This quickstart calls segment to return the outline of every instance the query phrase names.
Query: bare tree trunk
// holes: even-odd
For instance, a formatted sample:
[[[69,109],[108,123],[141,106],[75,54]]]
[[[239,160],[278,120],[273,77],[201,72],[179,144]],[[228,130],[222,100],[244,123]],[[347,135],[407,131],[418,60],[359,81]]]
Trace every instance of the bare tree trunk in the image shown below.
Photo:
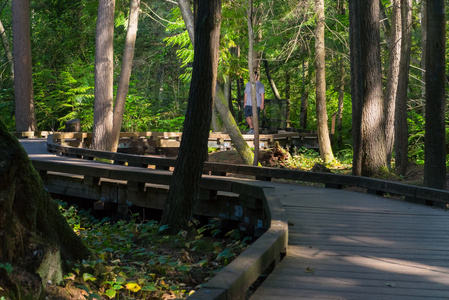
[[[14,0],[12,3],[12,18],[13,40],[14,72],[15,110],[16,131],[33,131],[37,130],[34,102],[34,98],[32,72],[31,49],[30,32],[30,0]]]
[[[214,105],[220,116],[223,121],[224,126],[232,141],[234,146],[245,164],[250,165],[254,162],[254,154],[241,134],[237,126],[233,117],[230,112],[227,108],[227,102],[223,92],[217,84],[216,91],[216,95]]]
[[[412,0],[401,0],[402,22],[402,38],[400,64],[399,76],[395,112],[395,159],[397,172],[401,175],[405,175],[408,161],[408,134],[407,111],[407,94],[409,79],[411,45],[412,33]]]
[[[446,41],[445,2],[444,0],[427,1],[427,31],[428,35],[427,44],[426,69],[426,101],[425,124],[425,157],[424,180],[424,185],[431,188],[446,189],[446,157],[445,112],[445,86],[446,82],[445,69],[445,45]]]
[[[344,90],[345,86],[346,70],[344,64],[343,59],[340,59],[340,84],[338,94],[338,99],[337,120],[337,144],[342,147],[342,122],[343,118],[344,100]]]
[[[391,162],[395,135],[394,134],[395,114],[396,98],[398,86],[401,45],[402,30],[401,19],[401,5],[400,0],[392,0],[392,12],[391,16],[392,24],[389,39],[389,67],[387,75],[385,102],[386,112],[385,110],[386,125],[385,125],[387,165],[391,168]]]
[[[197,18],[195,24],[195,42],[192,78],[184,127],[179,153],[172,179],[166,204],[161,219],[161,223],[168,225],[170,233],[176,233],[182,229],[188,229],[188,224],[193,218],[193,214],[199,193],[202,170],[207,157],[207,149],[217,74],[221,17],[221,0],[197,0]]]
[[[219,115],[215,107],[214,107],[212,111],[211,127],[213,132],[221,132],[222,130],[221,126],[220,125],[219,119]]]
[[[362,53],[362,62],[361,69],[364,70],[363,87],[364,86],[361,131],[362,135],[362,161],[361,172],[362,176],[371,176],[378,173],[382,169],[387,167],[386,161],[385,142],[385,133],[384,104],[382,86],[382,74],[380,54],[379,3],[377,0],[369,0],[362,3],[362,10],[364,13],[362,20],[362,31],[363,33],[361,41]]]
[[[380,54],[379,4],[378,0],[368,0],[363,2],[355,1],[350,1],[350,32],[351,54],[351,78],[353,113],[353,175],[373,176],[387,166],[386,162],[384,105],[382,91],[382,80]]]
[[[303,61],[302,67],[303,73],[303,87],[301,96],[300,113],[300,117],[299,124],[301,128],[306,129],[307,127],[308,106],[309,88],[309,62],[307,61]]]
[[[264,67],[266,75],[273,93],[276,99],[276,100],[280,101],[281,99],[281,97],[274,81],[271,76],[268,61],[265,59],[263,59]]]
[[[322,160],[327,163],[334,159],[329,134],[328,125],[327,123],[328,119],[326,105],[326,90],[325,67],[325,55],[324,32],[325,19],[324,14],[324,0],[315,0],[315,12],[317,20],[317,24],[315,30],[315,52],[316,86],[316,100],[317,122],[317,126],[319,145],[320,155]]]
[[[290,111],[291,107],[290,92],[290,85],[291,77],[289,72],[287,71],[286,70],[285,76],[286,84],[285,88],[286,106],[286,116],[285,114],[286,122],[286,127],[289,128],[291,127],[291,118]]]
[[[191,42],[194,47],[194,18],[193,13],[188,0],[177,0],[179,8],[180,8],[181,14],[186,26],[189,36]]]
[[[112,148],[113,139],[112,135],[113,125],[113,45],[114,23],[114,16],[115,0],[100,0],[98,10],[96,41],[95,66],[95,92],[94,115],[93,136],[92,145],[94,149],[110,151]]]
[[[421,74],[422,74],[422,98],[425,99],[425,70],[427,69],[426,65],[427,49],[427,26],[428,22],[427,15],[427,0],[421,0],[421,54],[421,69],[423,70]]]
[[[10,47],[9,41],[4,27],[0,19],[0,31],[2,42],[8,61],[10,65],[11,78],[14,83],[14,62],[12,53]]]
[[[254,160],[253,165],[258,166],[259,146],[259,125],[257,105],[256,88],[256,84],[254,72],[255,71],[254,56],[254,44],[253,21],[253,9],[252,0],[248,0],[247,14],[248,36],[249,47],[248,52],[248,66],[250,81],[251,90],[252,112],[252,122],[254,130]]]
[[[119,81],[113,115],[113,128],[112,132],[113,136],[112,147],[111,151],[116,152],[117,150],[118,144],[122,123],[125,107],[126,97],[128,92],[134,54],[135,43],[137,34],[140,0],[130,0],[130,7],[128,27],[123,58],[120,78]]]

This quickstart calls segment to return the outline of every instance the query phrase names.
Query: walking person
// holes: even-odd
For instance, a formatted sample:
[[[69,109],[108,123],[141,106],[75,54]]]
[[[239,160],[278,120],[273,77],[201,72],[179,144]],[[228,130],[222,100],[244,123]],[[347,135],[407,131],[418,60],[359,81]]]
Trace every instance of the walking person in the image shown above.
[[[254,134],[253,122],[252,115],[253,117],[252,109],[251,88],[251,84],[249,81],[246,85],[244,93],[244,98],[245,108],[244,106],[245,117],[249,127],[250,128],[247,134]],[[257,113],[258,113],[257,117],[259,120],[260,110],[264,110],[265,92],[264,85],[259,81],[260,75],[255,71],[256,89],[257,109]]]

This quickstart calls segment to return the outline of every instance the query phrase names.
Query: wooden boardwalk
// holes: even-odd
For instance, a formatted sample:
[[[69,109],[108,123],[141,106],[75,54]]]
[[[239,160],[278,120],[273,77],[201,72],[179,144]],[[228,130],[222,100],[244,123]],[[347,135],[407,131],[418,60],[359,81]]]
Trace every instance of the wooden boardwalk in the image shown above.
[[[449,235],[447,231],[449,227],[449,213],[443,210],[381,197],[345,191],[313,188],[309,187],[277,186],[290,223],[289,230],[289,246],[287,255],[256,291],[250,300],[281,299],[285,300],[296,299],[402,299],[406,300],[419,299],[449,299]]]
[[[449,213],[443,210],[421,205],[370,195],[346,191],[276,183],[263,183],[273,185],[285,209],[289,222],[289,245],[287,255],[249,299],[254,300],[280,299],[284,300],[297,299],[397,299],[401,300],[426,299],[449,299]],[[45,146],[41,143],[30,140],[22,142],[33,159],[65,159],[45,152]]]

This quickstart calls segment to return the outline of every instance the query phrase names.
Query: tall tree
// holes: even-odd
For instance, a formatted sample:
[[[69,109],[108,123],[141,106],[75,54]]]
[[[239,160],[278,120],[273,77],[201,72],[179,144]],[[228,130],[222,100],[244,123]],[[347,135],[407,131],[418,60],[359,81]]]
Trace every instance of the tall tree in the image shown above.
[[[197,16],[195,23],[195,31],[194,56],[192,77],[182,139],[176,164],[173,174],[166,204],[162,216],[161,223],[169,226],[169,231],[175,233],[182,229],[187,229],[189,223],[193,217],[193,212],[198,198],[202,171],[204,163],[207,159],[207,148],[217,73],[221,19],[221,0],[196,0]]]
[[[30,39],[30,0],[14,0],[12,3],[13,55],[14,59],[14,80],[15,102],[15,111],[16,131],[33,131],[37,130],[34,102],[34,98],[32,74],[31,42]]]
[[[112,132],[113,138],[111,151],[116,152],[117,150],[122,123],[125,107],[126,97],[128,93],[130,77],[131,75],[133,61],[135,44],[137,33],[139,13],[140,4],[140,0],[131,0],[130,3],[129,19],[124,51],[121,71],[113,113],[113,128]]]
[[[309,87],[309,64],[308,60],[303,60],[302,65],[302,91],[301,95],[300,112],[300,117],[299,124],[302,129],[306,129],[307,127],[308,113],[308,109]]]
[[[410,60],[412,33],[412,0],[401,0],[402,37],[399,73],[395,112],[395,137],[394,141],[395,147],[395,153],[396,171],[401,175],[405,175],[408,161],[408,138],[407,107],[407,95],[409,79]]]
[[[114,18],[115,0],[99,0],[97,23],[95,61],[95,93],[94,114],[93,137],[92,143],[94,149],[110,151],[112,148],[113,138],[112,134],[113,126],[113,46],[114,24]]]
[[[351,79],[353,110],[353,175],[371,176],[377,173],[383,168],[387,168],[385,147],[384,118],[384,104],[383,100],[380,52],[379,0],[367,0],[363,1],[350,1],[350,32],[351,54]]]
[[[445,45],[446,41],[445,0],[435,0],[427,2],[427,34],[426,79],[426,86],[425,90],[426,98],[425,127],[425,153],[424,186],[440,189],[445,189],[446,185],[446,181],[445,116],[445,88],[446,84],[445,67]]]
[[[394,143],[394,136],[395,110],[399,77],[399,71],[402,29],[401,20],[401,0],[392,0],[391,29],[386,32],[389,42],[389,61],[385,97],[385,116],[386,122],[385,126],[387,163],[390,168],[391,162]]]
[[[319,144],[319,147],[321,158],[324,162],[329,162],[334,159],[329,134],[328,125],[327,123],[328,119],[326,105],[326,89],[325,66],[325,52],[324,29],[325,25],[324,6],[324,0],[315,0],[315,12],[317,20],[315,31],[315,52],[316,86],[316,102],[317,124],[317,128]]]
[[[255,66],[254,38],[253,23],[253,0],[248,0],[247,5],[247,15],[248,37],[248,66],[250,82],[250,87],[252,107],[252,122],[254,130],[254,160],[253,165],[258,166],[259,146],[259,127],[258,112],[256,92],[256,81],[254,72],[257,72],[257,68]]]

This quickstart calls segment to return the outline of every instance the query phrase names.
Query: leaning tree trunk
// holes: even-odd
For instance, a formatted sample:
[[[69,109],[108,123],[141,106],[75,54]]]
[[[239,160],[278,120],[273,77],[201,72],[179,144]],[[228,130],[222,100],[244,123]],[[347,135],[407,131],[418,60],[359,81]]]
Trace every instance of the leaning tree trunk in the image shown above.
[[[322,160],[327,163],[334,159],[329,134],[328,124],[327,123],[328,119],[326,105],[326,92],[325,69],[325,54],[324,31],[325,24],[324,9],[324,0],[315,0],[315,11],[317,18],[317,24],[315,30],[315,57],[316,79],[316,100],[317,122],[320,155]]]
[[[169,232],[175,233],[182,229],[188,229],[188,224],[193,218],[194,209],[199,195],[201,176],[204,164],[207,158],[207,150],[213,102],[217,74],[221,17],[221,0],[197,0],[197,16],[195,24],[195,40],[193,68],[188,104],[180,148],[167,199],[162,216],[161,223],[169,226]]]
[[[427,2],[427,31],[428,35],[427,40],[426,75],[426,87],[425,91],[426,95],[425,130],[425,157],[424,180],[424,185],[431,188],[446,189],[446,166],[445,107],[445,86],[446,82],[445,69],[445,34],[446,30],[445,15],[445,0],[437,0]]]
[[[86,258],[92,253],[70,227],[60,212],[57,203],[52,199],[46,190],[40,177],[33,167],[27,154],[16,138],[9,133],[2,120],[0,118],[0,263],[10,263],[14,266],[24,267],[30,273],[38,272],[45,283],[49,280],[56,282],[62,280],[61,260],[80,260]],[[43,265],[54,259],[58,262],[53,265],[53,269],[45,271]],[[53,270],[56,277],[52,277]],[[44,255],[35,255],[39,253]]]
[[[247,143],[244,139],[236,123],[227,106],[227,101],[222,90],[220,88],[217,84],[216,91],[216,95],[214,105],[220,116],[223,122],[223,124],[232,141],[234,146],[245,164],[250,165],[254,162],[254,154],[251,150]]]
[[[112,146],[111,151],[115,152],[117,151],[121,128],[125,109],[126,97],[128,93],[130,79],[134,54],[135,44],[137,34],[140,0],[130,0],[130,8],[128,26],[127,34],[126,38],[121,71],[113,114]]]

